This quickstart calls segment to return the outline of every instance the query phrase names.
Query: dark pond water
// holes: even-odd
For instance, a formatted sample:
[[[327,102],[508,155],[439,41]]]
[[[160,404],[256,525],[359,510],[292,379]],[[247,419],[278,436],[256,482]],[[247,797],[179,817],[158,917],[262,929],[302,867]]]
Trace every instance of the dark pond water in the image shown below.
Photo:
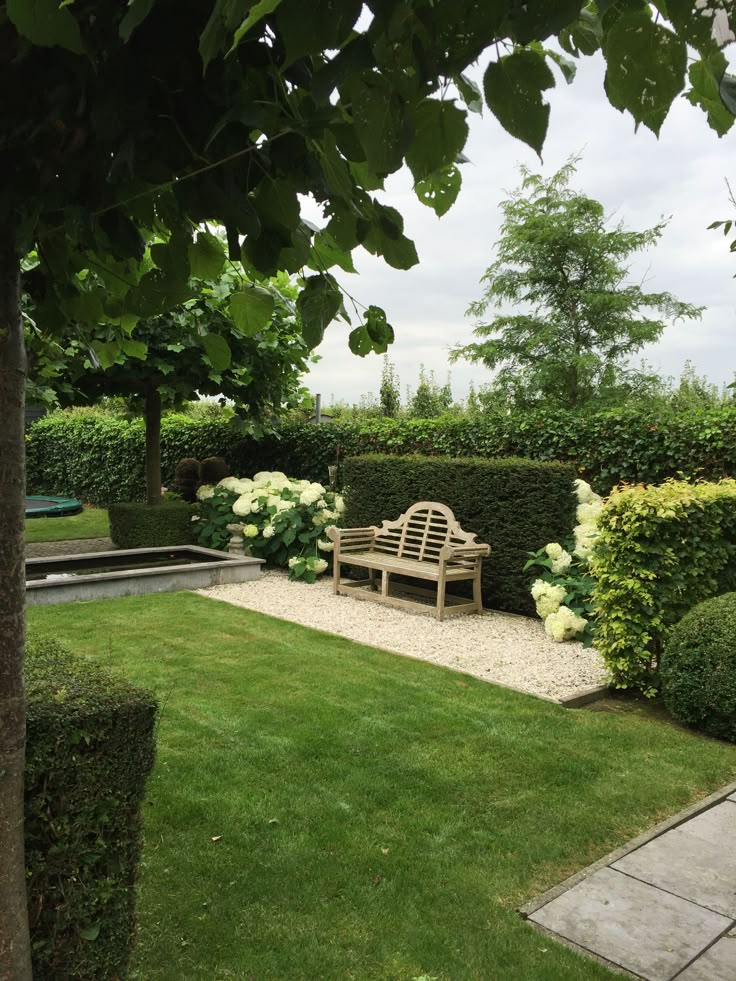
[[[126,571],[144,570],[221,561],[220,557],[208,556],[182,549],[168,553],[142,551],[136,555],[120,555],[119,557],[104,555],[98,558],[90,557],[28,562],[26,566],[26,582],[70,579],[80,576]]]

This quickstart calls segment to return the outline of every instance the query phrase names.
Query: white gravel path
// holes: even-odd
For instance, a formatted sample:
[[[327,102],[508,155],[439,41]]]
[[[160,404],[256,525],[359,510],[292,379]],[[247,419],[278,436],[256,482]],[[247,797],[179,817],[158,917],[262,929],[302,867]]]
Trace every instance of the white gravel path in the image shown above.
[[[597,652],[576,642],[554,643],[547,638],[541,620],[487,611],[482,614],[457,615],[442,622],[427,614],[406,612],[377,603],[333,594],[331,579],[323,579],[312,585],[288,580],[286,572],[266,571],[258,581],[218,586],[199,591],[201,595],[336,634],[360,643],[440,664],[476,677],[537,695],[558,698],[578,694],[606,682],[606,674],[602,660]]]

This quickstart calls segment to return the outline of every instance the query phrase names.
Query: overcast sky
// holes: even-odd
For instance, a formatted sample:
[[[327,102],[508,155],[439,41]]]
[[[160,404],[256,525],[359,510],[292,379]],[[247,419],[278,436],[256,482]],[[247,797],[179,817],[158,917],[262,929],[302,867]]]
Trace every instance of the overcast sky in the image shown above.
[[[391,177],[381,198],[404,215],[406,234],[414,240],[421,262],[410,271],[397,271],[359,248],[353,253],[358,276],[337,271],[339,281],[362,303],[383,306],[397,334],[389,353],[401,380],[402,396],[407,385],[415,388],[420,364],[446,380],[449,347],[472,338],[472,321],[463,315],[469,303],[481,296],[480,277],[492,260],[500,225],[499,201],[519,183],[518,165],[522,163],[549,176],[575,152],[583,152],[574,187],[600,201],[630,228],[640,230],[669,215],[672,219],[657,247],[631,261],[632,279],[648,273],[647,290],[671,292],[681,300],[708,307],[701,320],[669,325],[659,342],[643,351],[645,359],[664,374],[678,375],[686,359],[717,383],[732,381],[736,365],[736,262],[721,233],[706,230],[711,221],[732,216],[724,180],[731,176],[736,128],[722,140],[708,127],[705,115],[683,98],[677,99],[657,139],[643,127],[635,134],[632,117],[617,112],[604,97],[602,58],[581,60],[576,80],[568,87],[555,68],[557,85],[548,95],[552,111],[542,164],[530,148],[509,136],[486,108],[482,116],[469,113],[470,134],[465,151],[471,162],[462,166],[463,187],[453,208],[440,220],[413,195],[411,175],[405,170]],[[347,343],[348,327],[341,321],[332,324],[318,352],[322,359],[305,381],[312,392],[356,403],[361,393],[378,392],[382,359],[374,354],[362,359],[350,354]],[[490,380],[490,372],[482,366],[459,362],[451,368],[454,398],[463,398],[472,379],[476,386]],[[480,82],[483,67],[473,74]]]

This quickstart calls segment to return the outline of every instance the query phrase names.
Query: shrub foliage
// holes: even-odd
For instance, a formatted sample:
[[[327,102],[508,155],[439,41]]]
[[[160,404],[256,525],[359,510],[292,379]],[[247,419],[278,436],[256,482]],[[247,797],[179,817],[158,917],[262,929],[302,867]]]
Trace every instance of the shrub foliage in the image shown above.
[[[28,643],[26,666],[27,724],[25,839],[34,977],[67,981],[90,981],[125,977],[135,931],[135,877],[142,843],[141,806],[147,777],[154,761],[154,731],[157,709],[153,695],[110,676],[46,639],[34,639]]]
[[[375,419],[357,423],[286,424],[278,435],[257,442],[243,436],[233,419],[210,419],[172,414],[161,422],[163,484],[170,484],[181,457],[224,456],[232,473],[254,473],[260,470],[278,470],[323,483],[340,447],[346,457],[371,453],[498,457],[519,456],[539,460],[570,461],[598,492],[605,494],[619,481],[657,483],[677,475],[715,479],[736,473],[736,407],[726,406],[718,409],[645,419],[637,411],[617,410],[586,414],[564,414],[548,411],[491,415],[478,421],[467,419]],[[31,429],[27,444],[29,493],[61,493],[104,506],[116,501],[144,499],[144,433],[141,421],[60,413],[37,421]]]
[[[450,506],[463,529],[477,534],[479,542],[491,544],[492,554],[483,564],[483,594],[486,604],[494,608],[522,613],[532,613],[534,608],[529,592],[529,576],[524,567],[530,552],[568,535],[575,521],[574,470],[568,464],[548,463],[512,458],[499,460],[472,458],[457,459],[414,456],[370,455],[346,459],[344,466],[346,509],[343,524],[349,528],[380,524],[383,519],[395,519],[412,504],[422,500],[435,500]]]
[[[714,736],[736,742],[736,591],[706,601],[695,606],[673,629],[662,656],[661,679],[665,704],[674,717],[683,722],[701,729]]]
[[[193,508],[185,501],[164,501],[158,505],[150,505],[138,502],[112,504],[109,508],[110,535],[114,543],[121,548],[157,547],[187,545],[193,541],[192,524]]]
[[[599,532],[591,568],[597,581],[592,595],[597,613],[595,643],[612,674],[613,683],[620,688],[638,687],[650,694],[656,686],[659,656],[674,625],[697,603],[736,588],[736,480],[727,479],[717,483],[688,483],[674,480],[653,487],[634,486],[614,491],[599,518]]]

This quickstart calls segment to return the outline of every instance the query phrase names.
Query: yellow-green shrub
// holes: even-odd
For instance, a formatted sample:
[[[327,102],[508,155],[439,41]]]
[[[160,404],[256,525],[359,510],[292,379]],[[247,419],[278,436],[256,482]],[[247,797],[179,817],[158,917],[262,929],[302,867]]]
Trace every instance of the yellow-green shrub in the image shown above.
[[[659,656],[673,626],[697,603],[736,588],[736,480],[726,479],[718,483],[689,483],[671,480],[657,486],[635,486],[614,490],[599,520],[599,534],[591,568],[597,581],[592,598],[597,612],[595,643],[611,672],[614,685],[620,688],[638,687],[650,695],[656,689]]]

